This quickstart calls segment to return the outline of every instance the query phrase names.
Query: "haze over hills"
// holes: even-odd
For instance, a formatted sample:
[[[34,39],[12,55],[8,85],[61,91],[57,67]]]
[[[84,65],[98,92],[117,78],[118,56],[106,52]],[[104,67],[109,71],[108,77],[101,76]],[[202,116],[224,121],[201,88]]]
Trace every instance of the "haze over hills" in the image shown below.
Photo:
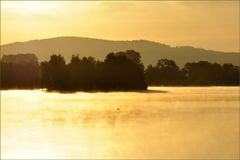
[[[113,52],[124,51],[132,49],[141,53],[143,63],[146,65],[153,64],[155,65],[158,59],[166,58],[174,60],[178,65],[182,67],[185,63],[190,62],[197,62],[201,60],[223,64],[224,63],[231,63],[234,65],[240,65],[240,54],[236,52],[224,52],[201,49],[188,46],[178,47],[172,47],[168,45],[146,40],[119,41],[115,41],[98,39],[78,37],[57,37],[55,38],[44,39],[38,40],[34,40],[23,42],[17,42],[1,45],[1,56],[5,55],[23,53],[34,53],[39,59],[41,61],[49,60],[50,55],[55,54],[59,54],[63,55],[66,61],[69,62],[73,54],[77,54],[81,57],[86,56],[92,56],[97,59],[103,60],[108,53]]]

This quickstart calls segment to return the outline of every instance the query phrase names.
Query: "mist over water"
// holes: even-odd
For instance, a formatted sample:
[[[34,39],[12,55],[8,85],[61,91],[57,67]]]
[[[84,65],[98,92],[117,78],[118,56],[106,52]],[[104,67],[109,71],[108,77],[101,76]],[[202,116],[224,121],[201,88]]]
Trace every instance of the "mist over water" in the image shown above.
[[[239,159],[239,87],[149,87],[149,91],[145,92],[95,92],[89,93],[85,92],[69,93],[50,93],[40,90],[15,90],[1,91],[1,158],[27,158],[31,159],[36,158],[124,158],[156,158],[161,159],[173,158],[192,159],[196,158],[221,159]]]

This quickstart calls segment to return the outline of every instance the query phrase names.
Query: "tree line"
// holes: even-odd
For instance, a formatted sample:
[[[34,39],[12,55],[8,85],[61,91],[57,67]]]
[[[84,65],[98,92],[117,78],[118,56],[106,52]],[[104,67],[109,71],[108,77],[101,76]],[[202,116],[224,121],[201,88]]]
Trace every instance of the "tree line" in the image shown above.
[[[46,88],[49,90],[56,90],[71,91],[84,90],[88,91],[95,90],[101,90],[105,91],[116,90],[146,90],[148,85],[179,86],[197,86],[220,85],[239,85],[239,73],[240,67],[229,64],[225,64],[221,65],[216,63],[211,63],[203,61],[187,63],[180,69],[173,60],[163,59],[158,60],[156,65],[150,65],[145,68],[141,61],[141,54],[133,50],[128,50],[124,52],[109,53],[102,62],[91,57],[83,57],[81,58],[77,55],[73,55],[71,61],[67,64],[62,55],[51,55],[50,60],[42,62],[39,64],[36,56],[32,54],[4,55],[1,60],[1,88],[5,89],[12,88]]]
[[[227,63],[222,65],[215,63],[210,63],[206,61],[202,61],[189,63],[186,63],[183,68],[180,69],[173,60],[163,59],[160,59],[155,66],[150,65],[146,68],[145,73],[146,80],[149,85],[165,85],[180,86],[178,85],[185,86],[208,86],[212,85],[219,86],[231,85],[234,86],[239,85],[239,76],[240,67]]]

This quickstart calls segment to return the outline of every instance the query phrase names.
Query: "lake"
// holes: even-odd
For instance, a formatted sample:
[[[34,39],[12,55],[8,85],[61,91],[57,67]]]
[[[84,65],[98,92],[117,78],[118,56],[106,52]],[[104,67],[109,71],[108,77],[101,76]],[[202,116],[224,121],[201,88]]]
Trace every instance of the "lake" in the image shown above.
[[[18,158],[30,159],[37,158],[79,158],[87,159],[92,158],[123,158],[127,159],[134,158],[151,159],[155,158],[160,159],[202,159],[206,158],[211,159],[239,159],[239,87],[149,87],[149,91],[143,92],[97,92],[58,93],[49,93],[42,90],[9,90],[1,91],[1,158],[7,158],[11,159]]]

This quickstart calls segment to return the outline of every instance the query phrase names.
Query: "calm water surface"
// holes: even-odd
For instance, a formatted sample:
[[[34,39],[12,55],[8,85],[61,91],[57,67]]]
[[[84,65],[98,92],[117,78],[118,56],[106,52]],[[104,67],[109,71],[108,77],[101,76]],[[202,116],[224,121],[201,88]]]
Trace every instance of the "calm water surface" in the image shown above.
[[[59,93],[49,93],[39,90],[15,90],[1,91],[1,158],[31,158],[89,158],[156,158],[161,159],[173,158],[192,159],[196,158],[235,159],[239,159],[239,87],[151,87],[149,92],[129,92],[89,93],[83,92],[63,94]]]

